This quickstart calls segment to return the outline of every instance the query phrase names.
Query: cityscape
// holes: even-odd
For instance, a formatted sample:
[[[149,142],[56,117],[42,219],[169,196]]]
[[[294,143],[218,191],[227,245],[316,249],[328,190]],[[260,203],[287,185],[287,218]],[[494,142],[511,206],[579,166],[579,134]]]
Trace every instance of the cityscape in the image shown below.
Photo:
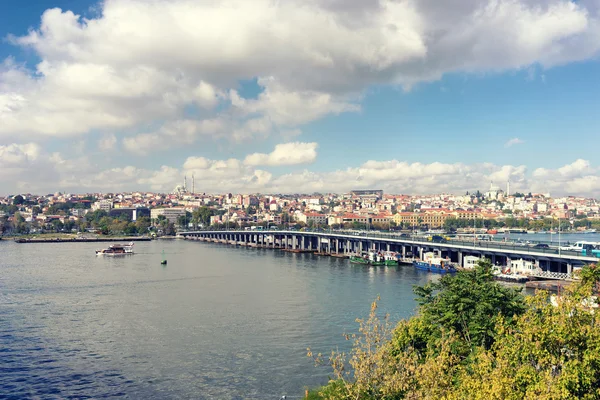
[[[548,194],[530,193],[510,193],[509,182],[505,190],[491,183],[489,189],[460,195],[445,194],[427,195],[401,195],[387,194],[382,190],[357,190],[342,194],[278,195],[246,194],[214,194],[196,193],[184,183],[169,194],[135,192],[131,193],[107,193],[65,194],[59,193],[44,195],[21,194],[0,198],[0,218],[3,234],[17,234],[47,232],[101,232],[97,225],[102,217],[114,218],[118,223],[103,227],[105,234],[147,234],[146,230],[161,225],[160,234],[173,233],[177,230],[217,228],[244,228],[254,226],[283,226],[376,229],[384,230],[472,229],[504,229],[519,228],[523,231],[538,232],[557,231],[559,227],[565,232],[593,233],[600,225],[600,203],[595,199],[571,196],[554,198]]]
[[[0,5],[0,399],[265,400],[600,399],[600,111],[600,0],[1,0]]]

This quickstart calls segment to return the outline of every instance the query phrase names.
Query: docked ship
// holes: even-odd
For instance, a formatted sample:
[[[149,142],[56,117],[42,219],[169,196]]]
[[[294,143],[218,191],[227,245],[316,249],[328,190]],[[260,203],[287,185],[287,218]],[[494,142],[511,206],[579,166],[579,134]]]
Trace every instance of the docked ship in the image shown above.
[[[384,265],[389,266],[398,266],[399,263],[398,258],[398,253],[389,251],[387,251],[383,253],[384,261]]]
[[[423,260],[414,260],[413,264],[417,269],[434,273],[444,274],[449,273],[453,273],[457,271],[455,267],[449,259],[438,257],[431,253],[426,253],[423,258]]]
[[[386,265],[385,257],[379,253],[371,251],[372,252],[368,252],[361,254],[355,254],[350,256],[350,262],[353,263],[366,265],[377,266],[382,266]]]
[[[96,250],[96,255],[116,256],[133,254],[133,249],[134,243],[130,242],[129,244],[111,244],[108,248],[104,249]]]

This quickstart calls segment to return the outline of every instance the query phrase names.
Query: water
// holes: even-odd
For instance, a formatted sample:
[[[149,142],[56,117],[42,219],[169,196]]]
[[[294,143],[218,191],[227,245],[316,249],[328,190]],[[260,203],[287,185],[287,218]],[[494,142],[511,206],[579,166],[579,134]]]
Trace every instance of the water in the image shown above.
[[[395,320],[411,315],[416,307],[411,285],[424,283],[437,276],[415,271],[413,267],[369,268],[352,265],[346,260],[268,250],[227,247],[223,245],[182,241],[136,242],[135,255],[116,258],[94,256],[94,251],[101,243],[18,244],[0,240],[0,398],[63,398],[228,399],[278,399],[283,395],[302,397],[305,388],[326,383],[330,369],[316,367],[306,356],[306,347],[327,354],[333,348],[348,349],[342,334],[356,331],[355,318],[367,316],[371,302],[380,294],[382,312],[389,312]],[[168,266],[160,266],[163,248],[168,260]]]
[[[507,234],[506,237],[512,240],[518,240],[536,242],[543,242],[558,245],[559,241],[559,237],[558,233],[533,233],[529,234],[525,233],[526,234]],[[578,241],[600,242],[600,234],[598,233],[583,234],[579,233],[561,233],[560,238],[560,244],[568,242],[572,244]],[[506,236],[503,234],[496,234],[494,238],[500,240]]]

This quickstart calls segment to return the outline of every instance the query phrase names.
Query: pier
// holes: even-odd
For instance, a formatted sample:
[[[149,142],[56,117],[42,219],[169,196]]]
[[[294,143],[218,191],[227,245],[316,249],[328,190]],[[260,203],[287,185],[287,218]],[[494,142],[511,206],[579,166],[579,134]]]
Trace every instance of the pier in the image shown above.
[[[62,243],[85,242],[120,242],[143,241],[150,241],[153,239],[149,237],[116,237],[94,238],[58,238],[23,238],[15,239],[15,243]]]
[[[370,250],[379,251],[395,251],[405,260],[414,257],[422,258],[425,252],[434,251],[462,266],[463,258],[468,255],[489,258],[494,265],[509,265],[511,260],[522,259],[532,261],[535,265],[540,267],[544,272],[540,278],[549,279],[571,279],[573,268],[587,264],[599,262],[598,258],[583,255],[576,251],[566,251],[554,248],[537,248],[502,242],[453,240],[441,243],[435,243],[419,237],[405,237],[394,233],[378,232],[321,231],[321,232],[283,230],[251,231],[228,230],[226,231],[194,231],[182,232],[178,235],[184,239],[223,243],[242,246],[289,250],[293,252],[311,252],[315,254],[345,257],[351,254]]]

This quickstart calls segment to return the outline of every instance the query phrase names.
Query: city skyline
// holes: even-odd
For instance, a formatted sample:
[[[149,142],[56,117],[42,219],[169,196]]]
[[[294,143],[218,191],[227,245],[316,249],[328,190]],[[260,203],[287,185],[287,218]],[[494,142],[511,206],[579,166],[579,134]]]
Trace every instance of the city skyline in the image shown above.
[[[596,1],[468,1],[452,4],[427,1],[376,2],[321,0],[301,5],[298,0],[284,3],[217,1],[209,5],[185,0],[109,0],[105,1],[33,0],[26,5],[6,0],[0,9],[0,93],[0,196],[21,193],[150,191],[169,193],[187,177],[194,175],[196,192],[279,193],[345,192],[353,189],[380,188],[387,193],[430,194],[486,190],[492,182],[503,188],[510,179],[511,191],[600,197],[600,165],[595,157],[598,145],[600,71],[597,58],[600,47],[600,7]]]

